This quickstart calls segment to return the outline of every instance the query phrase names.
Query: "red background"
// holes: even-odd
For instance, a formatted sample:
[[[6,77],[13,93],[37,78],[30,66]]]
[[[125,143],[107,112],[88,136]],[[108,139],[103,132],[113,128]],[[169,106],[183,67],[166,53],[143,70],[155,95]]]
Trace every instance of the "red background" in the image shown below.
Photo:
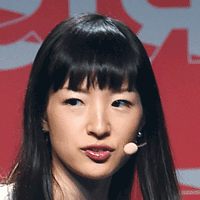
[[[188,46],[189,40],[189,28],[173,28],[167,34],[161,45],[157,45],[143,41],[143,43],[149,55],[152,59],[153,68],[158,84],[164,109],[176,167],[178,169],[186,169],[198,170],[200,167],[200,161],[199,157],[200,149],[200,116],[200,108],[199,104],[200,94],[200,54],[190,54]],[[32,63],[28,63],[25,65],[10,69],[0,65],[0,108],[1,112],[0,117],[0,178],[6,176],[11,167],[21,142],[22,132],[21,126],[22,120],[23,100],[30,70]],[[36,10],[29,15],[11,10],[2,8],[0,3],[0,52],[2,47],[14,44],[22,40],[28,43],[39,44],[56,24],[70,16],[70,2],[67,0],[41,0],[40,4]],[[101,13],[122,21],[128,25],[135,33],[139,33],[142,29],[144,25],[129,14],[123,6],[123,1],[117,0],[95,0],[96,12]],[[151,6],[161,10],[164,9],[172,9],[191,8],[191,0],[148,0],[147,3]],[[200,199],[200,187],[192,187],[190,183],[181,185],[184,200]],[[41,40],[33,35],[25,39],[23,38],[33,30]],[[160,30],[155,30],[156,35]],[[187,59],[190,56],[192,60]],[[14,59],[11,55],[10,59]],[[137,2],[138,0],[131,0]]]

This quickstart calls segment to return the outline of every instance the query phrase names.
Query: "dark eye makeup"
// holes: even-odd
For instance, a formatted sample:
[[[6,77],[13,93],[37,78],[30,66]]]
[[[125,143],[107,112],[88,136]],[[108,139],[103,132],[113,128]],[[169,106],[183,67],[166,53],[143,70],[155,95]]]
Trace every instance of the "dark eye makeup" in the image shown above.
[[[82,104],[83,103],[80,99],[72,98],[71,98],[66,100],[65,99],[64,103],[72,106],[76,106]]]
[[[114,107],[121,107],[125,106],[129,107],[133,104],[129,101],[125,100],[117,100],[113,102],[112,105]]]
[[[111,105],[111,106],[116,107],[122,107],[127,106],[125,107],[129,107],[133,104],[129,101],[125,100],[118,100],[114,101]],[[81,105],[83,103],[80,99],[74,98],[69,98],[71,99],[66,99],[64,102],[64,104],[71,105],[69,106],[74,106]]]

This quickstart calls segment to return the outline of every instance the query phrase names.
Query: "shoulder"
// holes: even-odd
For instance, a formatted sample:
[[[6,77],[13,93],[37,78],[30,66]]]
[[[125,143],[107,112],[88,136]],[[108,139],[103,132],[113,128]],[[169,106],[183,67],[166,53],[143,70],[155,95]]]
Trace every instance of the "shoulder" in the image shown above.
[[[8,185],[4,184],[0,184],[0,200],[12,200],[12,196],[13,184]]]

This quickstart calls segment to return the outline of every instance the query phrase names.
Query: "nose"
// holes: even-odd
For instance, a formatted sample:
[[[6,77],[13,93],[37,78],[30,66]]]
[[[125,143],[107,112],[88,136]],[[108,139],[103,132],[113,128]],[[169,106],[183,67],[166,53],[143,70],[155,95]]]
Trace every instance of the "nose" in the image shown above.
[[[101,105],[93,105],[89,113],[87,128],[87,133],[88,135],[92,135],[99,139],[101,139],[110,135],[111,129],[111,125],[109,121],[109,117],[106,108],[105,108]]]

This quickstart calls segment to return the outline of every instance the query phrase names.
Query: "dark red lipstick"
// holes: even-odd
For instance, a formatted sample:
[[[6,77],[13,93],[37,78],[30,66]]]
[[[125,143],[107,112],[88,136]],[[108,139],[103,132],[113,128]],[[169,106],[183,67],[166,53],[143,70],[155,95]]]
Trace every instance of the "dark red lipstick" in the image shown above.
[[[111,147],[103,145],[92,145],[88,146],[84,148],[83,149],[88,157],[93,160],[98,162],[102,162],[107,160],[110,156],[110,155],[113,150]]]

